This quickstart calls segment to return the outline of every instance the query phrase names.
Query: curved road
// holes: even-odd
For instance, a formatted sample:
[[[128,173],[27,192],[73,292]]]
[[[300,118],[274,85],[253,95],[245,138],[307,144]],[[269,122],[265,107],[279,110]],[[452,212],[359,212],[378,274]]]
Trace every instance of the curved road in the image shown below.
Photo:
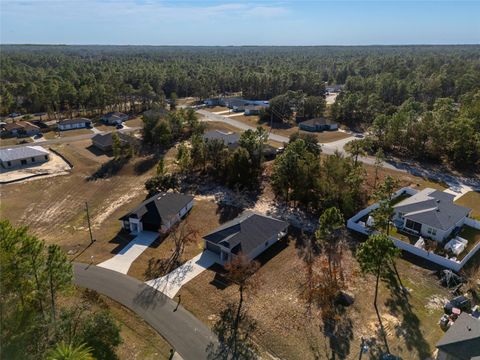
[[[217,344],[215,335],[200,321],[181,306],[175,311],[177,303],[153,288],[134,278],[111,270],[83,263],[73,263],[74,281],[76,285],[94,290],[116,301],[130,309],[139,315],[167,340],[181,357],[186,360],[196,360],[207,359],[208,355],[207,347]]]

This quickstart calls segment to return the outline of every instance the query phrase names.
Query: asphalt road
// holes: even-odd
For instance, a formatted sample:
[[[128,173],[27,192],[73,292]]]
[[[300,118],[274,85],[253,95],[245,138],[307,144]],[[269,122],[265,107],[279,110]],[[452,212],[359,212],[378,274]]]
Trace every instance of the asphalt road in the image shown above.
[[[28,146],[42,146],[63,143],[67,143],[85,140],[90,139],[98,133],[104,133],[102,132],[95,132],[97,133],[92,132],[92,133],[73,136],[46,140],[37,141],[28,143],[14,145],[0,146],[0,148],[14,148]],[[135,131],[141,129],[141,127],[127,127],[129,128],[117,130],[120,132],[124,132],[126,133]]]
[[[176,311],[177,302],[169,298],[157,290],[134,278],[108,269],[82,263],[73,263],[75,285],[94,290],[114,300],[135,312],[167,340],[181,357],[186,360],[198,360],[207,359],[208,355],[207,347],[212,344],[216,346],[217,342],[215,336],[210,329],[180,305]]]
[[[415,163],[399,162],[388,160],[380,164],[384,168],[415,175],[423,178],[427,178],[432,180],[446,183],[450,189],[458,192],[462,186],[468,186],[477,191],[480,191],[480,180],[475,178],[468,178],[460,177],[444,173],[440,170],[430,168],[426,168],[421,165]],[[204,121],[216,121],[225,123],[242,130],[255,129],[255,128],[232,118],[227,117],[204,110],[197,110],[198,113],[204,116]],[[344,155],[348,155],[343,146],[356,138],[352,135],[351,137],[328,143],[319,143],[322,147],[322,152],[328,155],[332,155],[337,151]],[[272,140],[283,143],[289,143],[289,138],[279,135],[270,133],[268,137]],[[359,156],[357,161],[370,165],[375,165],[375,158],[367,156]]]

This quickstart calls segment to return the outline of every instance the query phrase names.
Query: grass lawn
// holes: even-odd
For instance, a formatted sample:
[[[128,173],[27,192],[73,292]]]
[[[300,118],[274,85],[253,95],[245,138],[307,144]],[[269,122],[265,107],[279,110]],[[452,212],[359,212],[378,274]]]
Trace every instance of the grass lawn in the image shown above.
[[[377,321],[373,306],[374,278],[361,274],[349,250],[344,259],[344,268],[352,269],[349,277],[349,290],[355,297],[355,303],[338,319],[336,331],[337,338],[329,339],[322,330],[322,324],[317,309],[313,307],[311,315],[307,313],[305,303],[301,293],[305,277],[305,268],[299,256],[295,238],[274,245],[260,257],[262,266],[254,276],[259,285],[255,293],[247,294],[246,305],[250,316],[254,318],[257,326],[252,336],[263,352],[269,353],[276,358],[289,359],[312,359],[335,358],[331,356],[332,348],[338,353],[338,358],[349,359],[357,358],[362,336],[371,337],[377,330]],[[448,293],[440,286],[429,270],[422,269],[400,258],[397,266],[404,285],[409,289],[408,302],[400,295],[397,289],[382,283],[378,302],[387,334],[391,351],[405,359],[427,358],[435,349],[434,344],[440,339],[443,333],[436,323],[443,312],[440,305],[431,303],[432,299],[448,297]],[[215,271],[207,270],[183,287],[180,292],[184,306],[208,325],[212,327],[227,302],[238,301],[238,289],[236,285],[231,285],[224,288],[215,286]]]
[[[0,146],[6,146],[15,145],[27,142],[28,143],[33,142],[33,140],[29,137],[25,137],[27,138],[10,138],[0,139]]]
[[[50,132],[43,133],[44,140],[45,139],[53,139],[59,137],[57,136],[58,132],[56,131],[48,131]]]
[[[124,124],[128,126],[129,127],[143,127],[143,121],[141,117],[137,117],[132,119],[131,119],[124,122]]]
[[[92,134],[92,130],[84,128],[85,129],[77,129],[61,131],[59,133],[60,137],[71,137],[79,135],[90,134]]]
[[[207,128],[206,129],[207,131],[212,130],[218,130],[224,132],[232,132],[239,133],[242,131],[241,130],[228,124],[221,122],[210,121],[206,123]]]
[[[115,125],[108,125],[98,122],[100,123],[95,124],[95,128],[101,131],[106,132],[111,132],[116,130],[116,129]]]
[[[470,252],[480,241],[480,230],[474,228],[466,225],[463,225],[460,232],[458,235],[459,236],[467,240],[468,240],[468,244],[464,251],[462,252],[458,258],[460,260]]]
[[[206,107],[202,109],[211,112],[217,112],[231,110],[227,107],[219,106],[216,106],[212,107]]]
[[[465,194],[455,201],[456,204],[464,206],[472,209],[471,217],[476,218],[476,219],[480,221],[480,192],[470,191]]]

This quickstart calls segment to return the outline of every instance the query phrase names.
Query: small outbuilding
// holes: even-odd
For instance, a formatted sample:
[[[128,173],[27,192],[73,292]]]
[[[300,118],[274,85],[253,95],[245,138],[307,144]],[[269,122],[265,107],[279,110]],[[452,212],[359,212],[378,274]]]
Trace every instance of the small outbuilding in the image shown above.
[[[68,119],[62,120],[58,122],[58,129],[62,131],[67,130],[84,128],[91,127],[91,120],[86,118],[71,118],[73,119]]]
[[[14,148],[0,149],[0,163],[3,168],[8,169],[31,166],[41,163],[47,162],[49,159],[49,153],[50,152],[39,146],[23,146]]]
[[[271,246],[287,234],[288,226],[287,222],[253,212],[246,211],[234,220],[227,222],[219,227],[213,232],[204,236],[204,244],[205,249],[218,254],[217,262],[222,265],[230,261],[235,257],[241,254],[249,260],[253,260]]]
[[[166,233],[172,226],[178,222],[190,211],[193,206],[194,200],[193,196],[180,193],[164,192],[155,195],[142,202],[137,208],[120,218],[124,229],[136,234],[145,230]]]
[[[299,123],[299,127],[301,130],[315,132],[327,130],[336,130],[338,129],[338,125],[337,123],[325,118],[321,117],[317,118],[313,118]]]

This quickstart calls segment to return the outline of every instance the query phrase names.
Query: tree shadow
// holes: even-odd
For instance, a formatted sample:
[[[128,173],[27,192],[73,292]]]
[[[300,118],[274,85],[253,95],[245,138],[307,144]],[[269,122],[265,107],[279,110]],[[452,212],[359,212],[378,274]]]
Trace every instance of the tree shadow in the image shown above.
[[[219,220],[220,224],[222,224],[226,222],[234,219],[240,215],[243,211],[244,210],[243,208],[235,207],[233,206],[220,203],[217,208],[216,212],[219,216]]]
[[[133,300],[134,304],[139,306],[145,310],[154,310],[157,306],[161,306],[167,302],[167,296],[156,289],[148,285],[142,284],[139,285],[138,291]]]
[[[385,301],[385,304],[388,308],[390,313],[402,319],[400,325],[396,329],[396,337],[402,337],[408,350],[417,350],[419,358],[426,358],[431,354],[431,350],[430,346],[423,336],[423,335],[420,329],[420,320],[414,312],[409,300],[409,296],[407,292],[401,290],[401,286],[395,274],[391,273],[383,278],[390,292],[390,298]]]
[[[110,151],[104,151],[98,148],[92,144],[85,149],[87,150],[91,153],[96,156],[104,156],[102,155],[112,156],[112,152]]]
[[[245,311],[241,312],[238,323],[238,330],[235,332],[235,322],[237,309],[237,305],[233,303],[228,303],[225,309],[220,313],[220,317],[213,327],[213,331],[218,338],[218,343],[214,342],[209,343],[206,350],[208,360],[251,359],[257,359],[256,348],[252,338],[252,334],[255,330],[257,326],[255,320],[249,316]]]
[[[138,162],[134,165],[134,171],[136,175],[141,175],[145,173],[155,166],[158,162],[159,158],[155,156],[151,156],[143,159]]]
[[[125,158],[120,159],[112,159],[105,163],[101,165],[99,169],[97,169],[91,176],[87,177],[87,181],[94,181],[100,179],[104,179],[109,178],[117,174],[129,160]]]
[[[350,345],[354,335],[353,332],[353,323],[351,318],[346,313],[346,309],[342,306],[336,306],[333,316],[325,317],[323,319],[323,325],[322,332],[329,340],[329,347],[331,351],[330,360],[340,359],[348,359],[351,349]]]

